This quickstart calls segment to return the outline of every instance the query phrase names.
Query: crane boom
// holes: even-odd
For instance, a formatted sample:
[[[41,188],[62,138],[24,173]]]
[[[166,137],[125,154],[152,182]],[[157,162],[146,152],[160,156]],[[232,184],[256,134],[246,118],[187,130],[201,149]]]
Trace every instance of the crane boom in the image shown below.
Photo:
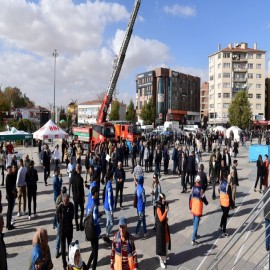
[[[111,75],[106,95],[103,100],[98,114],[97,123],[99,123],[106,122],[107,114],[108,109],[112,101],[113,94],[115,90],[116,86],[124,61],[126,53],[130,40],[138,12],[140,6],[141,0],[136,0],[135,4],[134,5],[125,35],[119,54],[119,56],[116,64]]]

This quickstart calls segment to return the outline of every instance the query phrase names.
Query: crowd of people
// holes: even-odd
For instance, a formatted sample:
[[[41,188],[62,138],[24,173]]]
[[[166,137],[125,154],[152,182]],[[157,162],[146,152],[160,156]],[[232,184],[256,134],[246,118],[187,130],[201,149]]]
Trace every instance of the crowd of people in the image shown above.
[[[144,186],[144,181],[146,174],[153,175],[152,192],[153,215],[155,222],[153,229],[156,233],[156,253],[159,258],[161,268],[167,268],[167,256],[171,246],[170,231],[168,222],[169,206],[166,200],[166,194],[162,192],[162,174],[166,175],[170,174],[178,176],[182,187],[182,193],[189,193],[189,205],[193,218],[193,231],[191,239],[191,245],[198,245],[197,238],[200,219],[203,214],[203,204],[208,205],[207,194],[211,185],[211,198],[216,201],[218,188],[222,215],[219,228],[223,237],[227,237],[226,227],[229,211],[236,208],[237,188],[239,182],[237,169],[238,163],[236,158],[239,151],[239,143],[232,138],[224,140],[222,133],[196,133],[172,137],[150,137],[134,142],[130,148],[126,142],[109,143],[100,143],[93,152],[84,150],[81,143],[63,141],[61,147],[57,144],[51,152],[49,144],[38,143],[38,151],[40,163],[44,171],[44,184],[48,186],[48,180],[51,175],[51,167],[54,167],[52,180],[55,211],[52,226],[56,229],[55,257],[62,259],[63,269],[96,269],[98,265],[98,259],[99,241],[101,237],[101,217],[104,211],[106,217],[105,232],[102,240],[112,247],[110,269],[138,269],[139,265],[134,240],[141,237],[145,239],[149,236],[145,212],[146,206],[146,196]],[[18,207],[17,216],[26,215],[26,208],[28,204],[28,219],[37,217],[37,187],[38,175],[34,161],[27,156],[23,159],[12,163],[14,156],[14,148],[10,150],[0,147],[0,169],[6,182],[6,196],[8,204],[6,216],[6,229],[11,230],[15,229],[13,215],[16,198]],[[129,232],[127,228],[128,222],[126,217],[119,218],[117,232],[112,235],[112,230],[115,223],[114,214],[117,208],[123,209],[124,203],[124,187],[126,180],[126,170],[130,163],[134,182],[133,206],[137,209],[137,226],[133,233]],[[48,244],[48,236],[46,228],[38,228],[33,238],[33,247],[31,263],[31,269],[53,269],[50,250]],[[83,231],[91,244],[91,253],[87,262],[82,262],[79,241],[73,239],[73,230]],[[260,179],[260,192],[263,185],[268,186],[268,156],[266,156],[264,163],[260,155],[257,162],[257,176],[254,191]],[[202,156],[202,152],[209,152],[209,173],[205,172]],[[68,186],[63,186],[63,176],[60,170],[60,166],[65,167],[68,178]],[[3,258],[7,254],[1,252],[0,261],[0,267]],[[85,221],[91,216],[94,230],[91,230],[91,221]],[[3,217],[0,215],[0,225],[4,226]],[[171,160],[171,170],[168,169]],[[11,159],[6,158],[11,154]],[[0,237],[0,249],[2,248]],[[141,236],[141,225],[143,233]]]

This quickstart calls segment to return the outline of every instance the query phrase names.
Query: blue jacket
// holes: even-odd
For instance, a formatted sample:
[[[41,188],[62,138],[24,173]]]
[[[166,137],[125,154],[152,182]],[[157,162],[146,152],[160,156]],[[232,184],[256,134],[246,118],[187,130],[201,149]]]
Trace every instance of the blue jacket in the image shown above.
[[[56,175],[54,175],[53,182],[54,199],[54,202],[56,202],[57,197],[60,195],[61,191],[62,183],[62,179],[58,178],[60,177]]]
[[[114,200],[112,184],[110,180],[108,180],[106,186],[105,198],[104,203],[104,209],[107,211],[113,211]]]
[[[31,270],[35,270],[35,265],[37,261],[38,260],[42,261],[42,255],[39,245],[35,244],[33,248],[32,255],[31,266]],[[44,266],[42,266],[41,270],[44,270]]]
[[[143,186],[143,180],[138,179],[138,184],[135,191],[137,195],[137,211],[140,212],[144,212],[145,210],[145,203],[146,201],[145,190]]]
[[[101,232],[100,222],[99,215],[98,203],[98,199],[91,198],[88,202],[86,208],[86,217],[89,214],[92,209],[92,205],[93,207],[93,215],[94,223],[97,227],[97,231],[98,237],[100,236]]]

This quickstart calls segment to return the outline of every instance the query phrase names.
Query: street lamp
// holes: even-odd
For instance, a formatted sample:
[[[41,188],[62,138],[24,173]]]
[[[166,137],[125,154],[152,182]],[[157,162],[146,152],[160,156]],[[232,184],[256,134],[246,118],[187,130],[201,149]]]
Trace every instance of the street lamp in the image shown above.
[[[55,93],[56,77],[56,59],[59,54],[58,53],[56,49],[55,48],[52,54],[54,58],[54,95],[53,110],[53,120],[55,123]]]

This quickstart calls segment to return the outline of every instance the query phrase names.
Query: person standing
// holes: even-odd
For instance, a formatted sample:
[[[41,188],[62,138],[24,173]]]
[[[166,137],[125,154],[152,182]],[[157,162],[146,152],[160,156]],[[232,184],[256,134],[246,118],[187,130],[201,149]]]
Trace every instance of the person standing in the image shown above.
[[[191,189],[194,185],[194,178],[196,174],[195,161],[195,155],[194,151],[191,151],[191,154],[188,156],[187,161],[187,183],[189,180],[190,188]]]
[[[34,162],[32,159],[30,162],[30,167],[26,174],[27,193],[28,199],[28,215],[29,221],[31,218],[31,203],[33,199],[33,209],[34,217],[36,217],[36,200],[37,188],[38,174],[36,169],[34,169]]]
[[[237,207],[236,206],[236,192],[237,186],[239,186],[238,174],[237,169],[238,162],[239,161],[235,160],[234,159],[232,169],[234,172],[234,176],[231,180],[230,182],[232,190],[232,194],[233,208]]]
[[[146,238],[148,236],[146,223],[145,208],[146,199],[144,185],[143,187],[144,181],[144,177],[142,176],[141,175],[138,179],[138,184],[135,190],[134,195],[135,196],[137,196],[137,211],[138,217],[139,219],[137,223],[136,230],[134,237],[138,238],[140,237],[139,233],[140,231],[141,223],[143,223],[144,238]]]
[[[223,214],[221,218],[220,225],[220,231],[222,231],[222,237],[228,237],[228,235],[226,232],[227,219],[229,214],[230,206],[232,206],[232,192],[231,187],[227,180],[227,178],[222,178],[220,184],[219,188],[220,196],[220,204]]]
[[[265,190],[268,186],[268,182],[269,170],[269,165],[268,156],[269,155],[265,154],[264,165],[264,174],[263,181],[263,185],[265,188]]]
[[[13,155],[14,151],[14,148],[12,143],[11,142],[10,140],[6,147],[7,151],[7,166],[11,165]]]
[[[137,164],[136,158],[137,154],[138,150],[137,152],[137,147],[135,142],[133,142],[132,147],[131,153],[132,157],[131,155],[132,161],[132,172],[130,173],[133,173],[134,169]]]
[[[168,151],[168,146],[164,146],[163,154],[164,168],[164,174],[167,175],[168,173],[168,169],[170,157],[169,150]]]
[[[6,246],[4,240],[3,228],[4,226],[4,219],[2,215],[0,215],[0,269],[3,270],[7,270],[7,257]]]
[[[149,146],[146,146],[144,150],[144,160],[145,168],[145,172],[149,172]]]
[[[57,144],[54,150],[54,155],[55,169],[59,166],[60,158],[60,156],[59,145]]]
[[[115,171],[114,176],[116,183],[116,187],[115,204],[115,209],[116,209],[118,198],[119,190],[120,192],[120,208],[123,209],[122,203],[123,201],[123,192],[124,184],[126,177],[125,172],[122,166],[122,163],[120,162],[118,162],[118,166]]]
[[[75,215],[76,231],[80,231],[79,230],[83,231],[84,229],[83,225],[84,207],[85,198],[84,187],[84,182],[82,177],[81,176],[81,165],[79,164],[76,165],[76,170],[73,177],[72,191],[73,195],[74,207]],[[80,218],[80,225],[78,222],[78,208],[80,205],[80,213],[81,211]]]
[[[156,225],[157,223],[156,244],[156,255],[158,255],[160,260],[160,265],[162,269],[163,269],[167,268],[166,261],[168,253],[168,250],[171,250],[171,244],[170,233],[168,223],[168,218],[169,206],[167,202],[166,201],[166,197],[164,193],[160,193],[159,195],[159,199],[157,204]]]
[[[154,160],[155,164],[155,172],[158,176],[160,181],[161,179],[162,181],[161,174],[161,168],[162,154],[160,148],[160,146],[158,145],[156,150],[155,152],[155,156]]]
[[[22,213],[24,215],[26,211],[26,179],[27,168],[24,166],[23,159],[20,159],[19,165],[20,167],[18,171],[16,183],[17,190],[18,196],[18,212],[17,216],[19,217]],[[21,200],[23,196],[23,212],[21,212]]]
[[[186,178],[188,178],[187,171],[187,160],[186,153],[183,151],[182,150],[180,164],[181,164],[179,168],[179,169],[181,172],[181,178],[182,192],[180,193],[186,193],[187,191],[187,183],[188,179]]]
[[[159,196],[160,193],[162,192],[161,187],[159,182],[158,177],[155,173],[153,176],[152,193],[151,191],[152,199],[153,209],[155,224],[152,230],[156,230],[156,206]]]
[[[115,233],[113,240],[112,247],[110,263],[110,269],[112,270],[125,269],[131,269],[138,270],[138,262],[136,250],[134,242],[134,240],[131,235],[127,230],[127,221],[125,217],[121,217],[119,220],[119,231]]]
[[[106,215],[106,234],[104,238],[103,238],[105,242],[110,243],[111,243],[109,236],[114,224],[113,210],[114,202],[113,190],[112,186],[113,174],[112,172],[108,172],[106,176],[107,180],[106,185],[104,203],[104,208]]]
[[[67,143],[65,139],[62,139],[61,149],[62,151],[62,159],[61,161],[63,164],[65,160],[64,159],[65,154],[67,151]]]
[[[125,167],[126,167],[130,166],[128,165],[129,151],[129,147],[125,141],[124,146],[124,157]]]
[[[199,175],[201,180],[200,183],[202,188],[204,192],[207,190],[207,176],[205,172],[204,171],[204,165],[202,164],[200,164],[199,171],[197,175]]]
[[[72,157],[71,159],[70,157],[67,169],[68,176],[69,178],[69,183],[68,194],[70,197],[70,191],[72,188],[72,186],[73,176],[76,169],[76,163],[72,161]]]
[[[4,150],[3,151],[2,147],[0,147],[0,168],[2,176],[2,186],[4,186],[4,176],[5,164],[6,156]]]
[[[50,174],[50,154],[48,149],[48,145],[45,145],[44,148],[43,155],[43,159],[44,175],[44,182],[47,187],[47,180]]]
[[[143,144],[143,141],[140,141],[139,150],[139,165],[143,167],[144,153],[145,148]]]
[[[67,246],[69,246],[72,240],[73,236],[73,223],[72,223],[74,216],[74,208],[73,204],[69,201],[69,196],[66,194],[62,194],[63,202],[58,206],[56,214],[57,218],[57,221],[59,225],[59,232],[61,245],[62,257],[62,261],[64,269],[66,269],[67,265],[66,254],[66,243],[68,244]]]
[[[218,172],[218,166],[216,161],[216,157],[217,156],[213,155],[211,161],[210,159],[209,166],[210,176],[212,187],[212,199],[215,200],[216,198],[216,191],[215,193],[216,188],[216,184]]]
[[[55,169],[53,181],[53,185],[54,199],[54,203],[56,203],[56,200],[58,196],[59,196],[61,192],[62,182],[62,174],[60,174],[60,168],[58,167],[56,168]]]
[[[16,176],[13,172],[11,166],[8,166],[7,168],[6,183],[6,196],[8,204],[7,209],[6,223],[6,227],[9,231],[10,230],[14,229],[14,226],[11,224],[12,214],[14,208],[15,202],[15,200],[17,196],[16,181]]]
[[[229,153],[228,152],[228,148],[225,148],[223,154],[223,158],[225,167],[227,168],[227,172],[231,171],[230,170],[231,162],[231,157]]]
[[[257,165],[257,176],[254,188],[255,193],[258,190],[256,190],[259,179],[260,181],[260,189],[259,191],[261,194],[262,190],[262,185],[264,174],[264,167],[262,157],[262,155],[260,155],[258,156]]]
[[[87,265],[87,269],[90,269],[91,263],[92,265],[92,269],[95,270],[97,266],[98,255],[99,239],[101,233],[100,220],[101,214],[99,213],[98,202],[99,190],[97,186],[94,186],[91,190],[92,198],[88,201],[86,209],[86,216],[88,216],[91,212],[93,213],[93,217],[94,223],[96,229],[95,231],[96,235],[92,238],[91,243],[92,251],[89,258]]]
[[[190,199],[190,209],[193,215],[193,227],[192,240],[191,242],[192,246],[199,244],[196,240],[199,226],[200,219],[203,213],[203,203],[208,206],[208,202],[203,191],[203,190],[200,185],[200,176],[197,175],[195,179],[195,186],[191,189],[190,196],[189,201]]]

